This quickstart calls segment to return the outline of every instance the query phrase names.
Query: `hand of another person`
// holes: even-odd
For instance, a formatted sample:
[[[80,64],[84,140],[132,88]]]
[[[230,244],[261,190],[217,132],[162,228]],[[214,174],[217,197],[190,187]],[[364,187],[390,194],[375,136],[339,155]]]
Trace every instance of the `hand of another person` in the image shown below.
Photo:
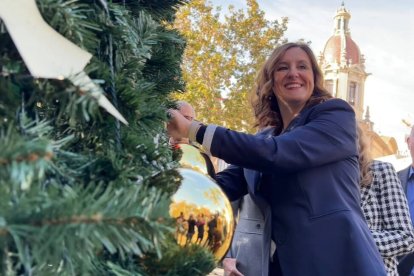
[[[187,138],[176,139],[172,137],[170,137],[169,141],[169,145],[175,147],[173,146],[177,146],[179,144],[189,144],[189,139]]]
[[[227,276],[244,276],[241,272],[237,270],[236,265],[236,259],[234,258],[225,258],[222,263],[223,263],[224,275]]]
[[[191,124],[191,121],[187,120],[178,110],[170,109],[169,108],[169,113],[171,117],[170,120],[167,125],[167,129],[169,134],[174,140],[178,140],[179,141],[183,138],[188,138],[189,132],[189,128]]]

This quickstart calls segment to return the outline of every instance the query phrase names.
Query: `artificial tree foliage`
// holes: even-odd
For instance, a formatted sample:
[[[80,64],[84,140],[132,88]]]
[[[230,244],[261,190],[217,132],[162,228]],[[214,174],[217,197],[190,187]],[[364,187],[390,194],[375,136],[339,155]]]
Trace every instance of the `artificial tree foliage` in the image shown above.
[[[186,43],[174,30],[165,26],[174,19],[175,10],[186,1],[176,0],[140,0],[136,1],[80,0],[76,1],[54,0],[36,0],[38,7],[47,23],[66,38],[94,56],[84,70],[104,91],[106,96],[128,121],[128,126],[122,124],[100,107],[92,97],[67,80],[38,79],[32,77],[8,33],[6,26],[0,20],[0,275],[204,275],[214,267],[212,254],[198,247],[180,248],[173,239],[174,223],[168,212],[171,197],[180,185],[181,177],[176,170],[178,164],[173,158],[165,131],[166,109],[171,106],[168,94],[184,89],[179,63]]]

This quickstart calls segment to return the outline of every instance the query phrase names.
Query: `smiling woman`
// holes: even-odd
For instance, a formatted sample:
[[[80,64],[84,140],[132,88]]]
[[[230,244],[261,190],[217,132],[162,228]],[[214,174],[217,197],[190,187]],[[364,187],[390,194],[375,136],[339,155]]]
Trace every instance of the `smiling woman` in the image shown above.
[[[253,107],[255,111],[256,124],[260,129],[270,125],[275,126],[278,133],[285,129],[298,114],[302,110],[305,105],[312,105],[332,97],[323,85],[323,76],[312,50],[306,44],[288,43],[275,49],[262,69],[259,73],[257,80],[256,98],[253,99]]]
[[[253,104],[259,133],[255,136],[212,125],[205,125],[185,119],[177,110],[170,110],[173,115],[168,125],[169,134],[177,138],[186,137],[201,144],[213,155],[232,165],[216,175],[215,179],[232,202],[249,193],[252,200],[260,209],[264,217],[262,237],[261,263],[247,264],[260,267],[263,276],[268,275],[386,275],[384,265],[360,209],[358,152],[355,114],[353,108],[343,100],[333,99],[322,85],[322,75],[313,53],[308,45],[300,43],[286,43],[275,49],[259,72],[254,90],[256,94]],[[276,251],[270,255],[271,240],[276,243]]]

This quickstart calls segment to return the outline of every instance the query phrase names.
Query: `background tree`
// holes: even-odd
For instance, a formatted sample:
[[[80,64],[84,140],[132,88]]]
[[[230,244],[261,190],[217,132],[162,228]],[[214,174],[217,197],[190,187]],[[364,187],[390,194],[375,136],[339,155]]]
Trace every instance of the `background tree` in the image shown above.
[[[177,93],[176,97],[188,101],[195,106],[198,119],[211,123],[217,123],[237,130],[252,131],[253,119],[249,98],[256,74],[261,65],[275,47],[284,40],[283,35],[287,28],[288,18],[277,20],[267,20],[264,13],[260,8],[256,0],[246,0],[247,10],[237,10],[232,6],[228,6],[228,11],[224,13],[220,7],[215,8],[208,2],[204,0],[195,0],[186,5],[181,7],[177,15],[174,25],[188,41],[183,60],[183,77],[186,82],[186,93]]]
[[[214,11],[212,6],[207,4],[205,0],[194,0],[180,8],[174,25],[186,39],[187,42],[182,64],[183,72],[183,77],[186,83],[186,93],[176,96],[180,99],[183,99],[191,103],[195,108],[197,118],[202,118],[214,123],[222,123],[222,112],[221,91],[228,87],[234,60],[233,61],[225,55],[225,26],[220,20],[220,12]]]
[[[37,0],[37,4],[46,22],[68,39],[94,56],[85,71],[104,89],[106,95],[129,122],[129,127],[122,125],[97,105],[95,100],[85,91],[66,80],[35,79],[30,74],[4,24],[0,20],[0,275],[204,275],[214,267],[213,255],[193,246],[181,250],[173,239],[173,222],[168,213],[171,195],[176,191],[181,179],[170,151],[164,129],[169,92],[184,90],[179,66],[185,43],[175,30],[165,27],[164,23],[171,23],[178,5],[183,4],[182,0],[92,1]]]

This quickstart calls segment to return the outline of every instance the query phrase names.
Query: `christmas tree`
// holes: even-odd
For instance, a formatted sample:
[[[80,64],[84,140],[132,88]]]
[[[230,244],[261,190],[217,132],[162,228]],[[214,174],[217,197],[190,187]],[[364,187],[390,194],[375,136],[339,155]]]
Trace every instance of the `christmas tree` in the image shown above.
[[[56,0],[36,0],[36,5],[46,23],[66,39],[90,54],[91,58],[81,75],[89,77],[114,109],[121,117],[109,114],[110,108],[101,103],[102,97],[76,82],[76,76],[53,79],[34,76],[17,41],[11,34],[18,22],[25,22],[25,17],[10,16],[14,21],[7,24],[6,15],[10,10],[0,9],[0,37],[0,275],[204,275],[214,267],[213,256],[203,249],[193,246],[180,248],[173,238],[174,221],[168,214],[171,195],[177,190],[181,180],[165,134],[166,108],[173,106],[168,97],[171,92],[183,90],[184,84],[181,78],[180,64],[185,42],[176,31],[167,26],[172,22],[177,7],[186,1],[176,0],[142,0],[134,1],[80,0],[76,1]],[[1,5],[20,2],[22,7],[33,0],[3,0]],[[40,41],[47,47],[60,47],[53,41]],[[37,26],[31,26],[29,32],[37,30]],[[44,66],[42,60],[35,65]],[[122,123],[123,117],[129,125]],[[35,59],[37,53],[30,53]]]

